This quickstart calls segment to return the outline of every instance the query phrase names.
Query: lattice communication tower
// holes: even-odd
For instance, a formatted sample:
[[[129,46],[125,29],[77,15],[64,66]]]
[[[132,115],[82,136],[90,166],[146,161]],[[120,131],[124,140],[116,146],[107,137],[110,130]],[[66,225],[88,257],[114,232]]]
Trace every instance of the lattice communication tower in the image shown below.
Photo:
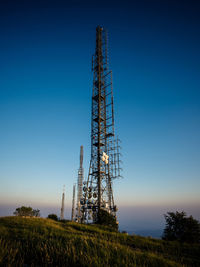
[[[112,72],[108,66],[108,53],[107,42],[108,44],[107,32],[102,27],[98,26],[96,29],[96,47],[94,56],[92,58],[93,84],[92,96],[91,137],[91,156],[88,179],[83,184],[83,195],[80,201],[82,216],[82,222],[94,222],[98,217],[98,213],[101,208],[107,211],[115,217],[116,217],[117,206],[114,203],[113,191],[112,186],[113,180],[121,176],[120,173],[120,163],[119,140],[115,137],[114,126],[114,112],[113,97]]]
[[[80,223],[82,219],[81,205],[80,202],[83,196],[82,192],[83,188],[84,171],[83,166],[83,146],[81,146],[80,149],[80,165],[78,170],[77,189],[77,203],[76,212],[77,210],[76,217],[76,221]]]

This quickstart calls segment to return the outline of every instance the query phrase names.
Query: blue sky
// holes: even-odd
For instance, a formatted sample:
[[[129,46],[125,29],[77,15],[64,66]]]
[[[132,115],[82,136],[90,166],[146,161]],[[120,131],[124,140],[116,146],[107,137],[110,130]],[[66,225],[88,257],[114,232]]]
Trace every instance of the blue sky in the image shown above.
[[[45,215],[45,207],[59,210],[61,200],[62,186],[66,184],[66,206],[71,207],[72,186],[77,177],[80,144],[84,146],[84,160],[85,174],[87,174],[90,152],[90,119],[92,80],[91,59],[95,46],[95,27],[102,24],[109,32],[109,45],[110,67],[113,71],[116,130],[122,142],[124,179],[116,181],[114,185],[115,199],[122,212],[128,214],[127,207],[131,209],[141,207],[145,216],[147,207],[154,209],[161,218],[165,210],[180,208],[192,213],[200,220],[199,198],[200,178],[200,90],[199,74],[200,70],[200,31],[199,6],[197,1],[148,1],[119,2],[103,1],[98,5],[93,1],[73,1],[69,4],[65,1],[18,1],[14,3],[7,1],[2,5],[0,13],[0,101],[0,200],[1,206],[0,215],[4,215],[6,206],[30,205],[41,208]],[[127,225],[142,218],[141,213],[135,212],[136,216],[126,220]],[[69,207],[65,217],[70,216]],[[145,220],[150,220],[151,214]]]

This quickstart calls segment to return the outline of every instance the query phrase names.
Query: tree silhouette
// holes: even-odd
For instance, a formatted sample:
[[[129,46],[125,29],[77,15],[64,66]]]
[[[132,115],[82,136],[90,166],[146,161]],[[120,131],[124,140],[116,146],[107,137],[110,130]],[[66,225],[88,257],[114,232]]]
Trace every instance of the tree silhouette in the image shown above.
[[[38,209],[34,209],[33,212],[33,216],[36,217],[40,217],[40,210]]]
[[[16,208],[15,212],[13,214],[17,216],[25,216],[36,217],[40,217],[40,210],[38,209],[35,210],[30,207],[22,206],[23,207]]]
[[[195,219],[192,216],[186,217],[186,213],[184,211],[180,212],[176,211],[176,213],[172,212],[168,212],[168,213],[164,215],[166,222],[166,224],[162,238],[165,240],[167,240],[171,241],[176,240],[181,242],[194,243],[199,243],[200,241],[200,223]]]

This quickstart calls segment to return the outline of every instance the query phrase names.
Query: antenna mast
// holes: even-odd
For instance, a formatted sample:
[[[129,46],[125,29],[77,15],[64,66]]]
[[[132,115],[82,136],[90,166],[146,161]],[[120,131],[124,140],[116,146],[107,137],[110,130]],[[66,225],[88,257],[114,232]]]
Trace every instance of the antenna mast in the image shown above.
[[[74,184],[73,187],[73,192],[72,205],[72,209],[71,220],[74,221],[75,209],[75,194],[76,184]]]
[[[65,193],[65,184],[63,187],[62,200],[61,210],[60,219],[63,220],[64,218],[64,207]]]
[[[83,146],[81,146],[80,149],[80,164],[78,172],[78,178],[77,185],[78,183],[77,192],[77,211],[76,218],[78,222],[81,222],[81,206],[80,202],[82,198],[83,179],[84,175],[83,162]]]

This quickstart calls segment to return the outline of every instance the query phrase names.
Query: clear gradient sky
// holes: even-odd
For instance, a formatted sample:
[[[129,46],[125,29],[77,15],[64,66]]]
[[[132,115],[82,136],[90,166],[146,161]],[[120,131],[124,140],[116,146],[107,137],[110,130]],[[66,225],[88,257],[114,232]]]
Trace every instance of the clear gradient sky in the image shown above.
[[[163,213],[169,210],[183,209],[200,220],[200,16],[200,4],[196,1],[143,1],[101,1],[97,6],[97,1],[9,1],[1,1],[0,14],[0,216],[12,214],[14,208],[23,205],[30,205],[35,208],[40,208],[43,216],[52,211],[59,213],[61,200],[62,186],[66,184],[66,217],[70,217],[72,187],[77,177],[80,145],[84,145],[84,168],[87,175],[90,152],[90,120],[92,84],[91,59],[95,46],[95,27],[102,24],[109,32],[109,45],[110,67],[113,71],[116,131],[122,141],[123,167],[123,179],[115,181],[114,192],[116,202],[120,209],[119,219],[124,228],[133,230],[145,223],[143,229],[160,227],[163,223]]]

